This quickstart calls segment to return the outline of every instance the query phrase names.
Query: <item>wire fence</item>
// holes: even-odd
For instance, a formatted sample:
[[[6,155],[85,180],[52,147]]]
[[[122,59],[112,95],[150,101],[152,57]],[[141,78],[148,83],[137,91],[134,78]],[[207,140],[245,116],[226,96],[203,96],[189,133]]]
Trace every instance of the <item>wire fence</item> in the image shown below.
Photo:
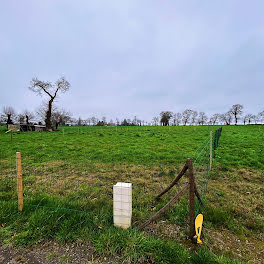
[[[211,151],[212,159],[215,158],[216,149],[217,149],[219,144],[219,140],[221,136],[222,131],[222,127],[213,132],[211,138],[210,137],[206,139],[204,143],[199,149],[194,157],[194,164],[196,179],[197,186],[202,200],[203,200],[208,187],[208,181],[209,183],[211,169],[210,166],[210,151]],[[197,202],[196,211],[196,215],[201,212],[201,203]],[[211,146],[211,140],[212,142],[212,147]],[[213,149],[210,150],[210,147]]]
[[[59,145],[57,141],[47,143],[44,137],[45,133],[37,133],[36,138],[38,142],[26,153],[22,153],[23,186],[24,208],[34,209],[43,208],[54,210],[63,210],[88,214],[102,222],[107,221],[112,221],[113,211],[113,185],[117,182],[133,182],[133,210],[132,219],[133,226],[138,226],[159,210],[182,189],[187,180],[187,176],[174,187],[172,191],[168,192],[165,198],[157,202],[156,195],[169,185],[184,163],[172,164],[140,164],[136,161],[129,163],[120,162],[116,163],[107,162],[103,163],[94,162],[89,159],[92,153],[82,153],[82,155],[71,155],[71,151],[76,153],[76,147],[80,152],[83,146],[77,144],[68,146],[66,152],[63,145]],[[210,177],[210,151],[213,158],[218,145],[222,127],[213,132],[212,137],[206,138],[203,144],[198,148],[193,157],[193,163],[197,188],[203,201]],[[0,152],[0,201],[17,203],[17,190],[16,167],[15,151],[19,151],[21,145],[17,145],[7,153]],[[153,222],[147,231],[154,233],[167,233],[170,225],[190,224],[189,213],[188,195],[184,195],[177,203],[170,207],[158,221]],[[201,204],[196,198],[196,215],[202,210]],[[57,147],[56,156],[51,151]],[[96,133],[102,133],[99,129]],[[41,151],[45,147],[47,151]],[[79,135],[83,134],[78,130]]]

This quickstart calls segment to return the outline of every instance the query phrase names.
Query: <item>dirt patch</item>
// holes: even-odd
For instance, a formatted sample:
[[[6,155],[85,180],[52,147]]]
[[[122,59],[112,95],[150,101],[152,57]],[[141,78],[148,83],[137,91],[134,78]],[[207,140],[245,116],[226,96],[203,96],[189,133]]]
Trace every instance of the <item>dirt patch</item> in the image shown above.
[[[90,244],[81,242],[62,244],[52,241],[48,241],[35,245],[29,248],[24,248],[10,247],[6,248],[0,244],[0,263],[3,264],[59,264],[63,263],[76,264],[100,264],[113,263],[117,261],[116,259],[109,259],[105,257],[99,257],[95,252],[94,248]]]
[[[216,253],[225,255],[227,257],[234,258],[254,263],[258,263],[260,264],[264,262],[264,241],[256,240],[255,239],[243,236],[239,236],[234,234],[230,231],[225,229],[218,230],[204,229],[205,236],[203,242],[209,249]]]

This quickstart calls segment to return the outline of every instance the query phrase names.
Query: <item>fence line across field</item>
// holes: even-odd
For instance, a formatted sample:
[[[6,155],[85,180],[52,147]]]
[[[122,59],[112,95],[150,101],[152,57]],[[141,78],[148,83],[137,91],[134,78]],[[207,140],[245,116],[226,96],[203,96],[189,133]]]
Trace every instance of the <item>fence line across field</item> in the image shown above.
[[[46,157],[38,155],[32,159],[23,156],[23,153],[17,153],[17,190],[19,210],[22,211],[23,207],[31,206],[37,208],[45,208],[74,211],[84,213],[93,214],[88,210],[92,206],[89,201],[99,201],[102,194],[112,200],[112,187],[117,182],[133,182],[133,195],[135,192],[135,199],[133,199],[133,213],[135,213],[134,222],[138,225],[142,224],[150,219],[152,214],[157,210],[161,210],[165,204],[158,205],[154,197],[171,183],[173,175],[180,169],[180,165],[158,164],[148,164],[146,165],[129,163],[111,164],[104,163],[104,167],[99,164],[82,160],[50,160]],[[168,203],[167,209],[170,223],[186,224],[190,225],[191,233],[193,232],[194,217],[201,211],[203,198],[207,188],[215,152],[218,146],[222,128],[220,128],[215,131],[210,133],[210,135],[198,149],[193,157],[194,177],[194,184],[190,183],[182,185],[178,184],[178,190],[185,188],[190,190],[189,198],[189,211],[180,218],[174,213],[180,208],[173,209],[172,204]],[[13,161],[7,159],[6,165],[5,160],[1,161],[3,166],[8,167],[9,172],[8,178],[0,173],[1,178],[12,179],[13,169],[9,168]],[[168,193],[166,197],[172,200],[175,194]],[[197,187],[189,188],[190,184]],[[22,156],[22,169],[21,166],[21,154]],[[23,187],[22,184],[22,174],[23,176]],[[198,199],[197,193],[200,194]],[[111,213],[106,210],[107,214]],[[15,200],[15,195],[12,196]]]

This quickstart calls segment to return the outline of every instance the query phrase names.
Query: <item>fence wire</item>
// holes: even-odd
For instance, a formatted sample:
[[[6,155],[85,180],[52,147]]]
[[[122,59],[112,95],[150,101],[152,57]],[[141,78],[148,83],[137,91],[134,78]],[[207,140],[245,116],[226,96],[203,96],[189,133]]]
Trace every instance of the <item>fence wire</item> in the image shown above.
[[[32,147],[22,154],[23,181],[24,195],[24,208],[44,208],[52,210],[63,210],[88,214],[92,217],[98,218],[102,221],[112,221],[112,207],[113,185],[117,182],[133,182],[133,225],[137,226],[148,219],[160,209],[181,190],[188,177],[184,176],[180,182],[157,203],[154,197],[167,187],[185,164],[181,162],[170,164],[141,164],[136,160],[129,163],[121,162],[117,163],[109,162],[100,163],[96,161],[91,161],[91,153],[82,153],[82,142],[68,143],[66,150],[63,142],[52,139],[47,143],[44,133],[27,133],[29,142],[33,142]],[[16,183],[16,165],[15,152],[20,150],[23,143],[9,147],[10,151],[6,152],[0,151],[0,201],[17,201]],[[154,234],[158,232],[169,232],[170,225],[181,224],[189,224],[189,215],[188,192],[177,203],[170,207],[168,211],[157,221],[150,224],[149,231]],[[210,136],[195,152],[193,159],[197,188],[203,201],[210,176]],[[213,157],[218,145],[222,127],[213,132]],[[196,215],[201,211],[201,204],[196,200]],[[84,133],[78,130],[79,136],[89,136],[90,132]],[[71,136],[71,132],[63,132],[63,137]],[[103,130],[97,129],[98,136],[103,135]],[[57,147],[56,155],[51,151]]]

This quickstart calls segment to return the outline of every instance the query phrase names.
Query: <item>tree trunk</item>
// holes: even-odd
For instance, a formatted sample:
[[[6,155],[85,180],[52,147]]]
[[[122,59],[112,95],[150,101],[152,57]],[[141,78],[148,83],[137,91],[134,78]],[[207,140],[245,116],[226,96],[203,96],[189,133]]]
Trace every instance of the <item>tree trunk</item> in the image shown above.
[[[237,115],[235,113],[235,125],[237,125]]]
[[[46,113],[46,117],[45,122],[47,131],[51,130],[52,129],[51,120],[52,106],[53,98],[49,101],[48,105],[48,109]]]
[[[27,114],[26,116],[26,123],[28,126],[29,122],[29,118]]]
[[[13,124],[12,120],[11,119],[11,114],[7,114],[7,122],[6,125],[8,130],[8,124]]]

